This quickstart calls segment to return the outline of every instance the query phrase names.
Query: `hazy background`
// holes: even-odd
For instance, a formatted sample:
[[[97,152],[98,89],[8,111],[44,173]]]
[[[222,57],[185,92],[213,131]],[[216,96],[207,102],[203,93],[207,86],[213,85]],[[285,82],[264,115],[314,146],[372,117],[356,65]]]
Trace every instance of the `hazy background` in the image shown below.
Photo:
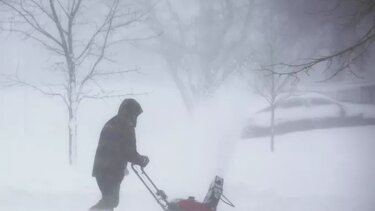
[[[140,102],[145,112],[139,117],[136,131],[138,152],[149,156],[151,161],[146,170],[170,198],[184,198],[191,195],[202,201],[212,179],[216,174],[225,178],[224,193],[237,207],[231,208],[221,203],[217,210],[312,210],[316,211],[347,210],[373,210],[375,206],[375,165],[373,161],[375,157],[374,126],[370,124],[303,130],[275,136],[275,150],[271,153],[269,136],[252,138],[243,137],[243,132],[257,112],[269,106],[258,91],[269,88],[269,72],[260,72],[259,67],[281,63],[295,64],[304,59],[329,55],[352,44],[374,23],[365,19],[357,23],[348,23],[358,1],[309,1],[305,0],[255,1],[214,0],[206,1],[154,1],[140,0],[129,4],[147,12],[147,18],[116,35],[140,39],[120,43],[111,49],[109,54],[116,62],[103,62],[100,69],[130,69],[138,66],[140,71],[100,79],[100,86],[106,89],[135,94],[130,96]],[[8,86],[6,76],[0,90],[0,209],[9,211],[18,210],[85,210],[96,202],[100,195],[95,180],[90,174],[101,128],[115,114],[124,97],[86,100],[78,108],[77,161],[72,167],[68,162],[68,111],[59,98],[44,95],[27,86]],[[334,74],[343,58],[333,61],[326,71],[326,64],[319,64],[309,71],[296,74],[298,84],[291,89],[284,89],[285,93],[293,92],[304,93],[317,92],[359,112],[363,116],[373,117],[375,97],[364,101],[342,100],[340,93],[350,86],[347,99],[355,99],[364,84],[374,88],[374,48],[371,41],[366,52],[351,66],[360,78],[346,70],[329,80],[320,82]],[[19,34],[5,30],[10,24],[10,12],[1,4],[2,30],[0,34],[0,70],[2,75],[17,75],[24,80],[42,87],[49,83],[58,83],[63,80],[62,74],[53,69],[53,63],[62,60],[39,44]],[[123,180],[119,210],[160,210],[133,172]],[[85,6],[80,17],[92,21],[103,8],[103,1],[85,2]],[[276,66],[275,71],[288,72],[288,68]],[[97,89],[96,84],[89,84],[89,89]],[[81,27],[82,37],[87,30]],[[371,87],[365,94],[373,93]],[[184,96],[181,85],[186,87]]]

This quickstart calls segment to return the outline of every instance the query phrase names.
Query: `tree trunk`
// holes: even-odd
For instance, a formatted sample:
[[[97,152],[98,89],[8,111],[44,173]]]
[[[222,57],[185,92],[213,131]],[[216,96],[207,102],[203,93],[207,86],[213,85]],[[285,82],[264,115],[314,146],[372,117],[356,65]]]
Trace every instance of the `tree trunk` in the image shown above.
[[[69,164],[72,165],[76,163],[77,157],[77,111],[76,113],[77,109],[76,102],[74,102],[70,105],[69,112],[69,120],[68,124],[69,140]]]
[[[69,108],[69,120],[68,124],[69,136],[69,164],[73,166],[76,162],[77,158],[77,117],[78,99],[76,69],[75,63],[73,61],[73,54],[70,50],[70,52],[65,54],[66,58],[67,66],[69,70],[69,79],[68,96],[69,100],[68,104]],[[67,48],[64,52],[68,52]],[[71,45],[71,43],[68,44]]]
[[[75,69],[75,65],[71,62],[67,64],[69,64],[69,90],[68,88],[69,104],[68,106],[69,114],[68,130],[69,134],[69,164],[73,166],[76,162],[77,158],[77,115],[78,101],[77,94],[78,96],[77,89],[76,74]]]
[[[270,132],[270,148],[271,152],[274,152],[274,143],[275,127],[275,106],[273,105],[271,105],[271,115]]]
[[[275,77],[276,76],[272,75],[271,88],[271,120],[270,124],[271,128],[270,135],[270,148],[271,152],[274,152],[275,145],[274,141],[275,127],[275,119],[276,99],[277,95],[275,85]],[[271,51],[271,58],[273,58],[273,51]]]
[[[168,68],[171,75],[178,89],[182,99],[185,106],[185,107],[190,114],[193,112],[194,108],[194,103],[192,98],[189,94],[189,92],[188,90],[178,76],[177,71],[178,71],[177,67],[178,69],[177,65],[171,64],[171,62],[168,62]]]

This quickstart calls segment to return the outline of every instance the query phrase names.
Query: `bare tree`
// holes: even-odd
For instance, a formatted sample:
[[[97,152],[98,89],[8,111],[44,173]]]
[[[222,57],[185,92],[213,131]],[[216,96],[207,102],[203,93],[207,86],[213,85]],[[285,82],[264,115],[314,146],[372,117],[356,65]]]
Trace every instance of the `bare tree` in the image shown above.
[[[275,120],[276,116],[276,110],[279,104],[291,96],[296,85],[298,81],[297,78],[290,75],[278,75],[271,73],[275,69],[269,69],[264,66],[260,66],[259,69],[255,69],[256,75],[251,82],[251,86],[255,89],[256,93],[260,96],[266,101],[269,106],[270,116],[270,151],[274,153],[275,147],[275,136],[276,124]]]
[[[12,26],[6,30],[18,33],[38,43],[56,56],[57,60],[53,65],[54,73],[61,78],[61,82],[49,84],[45,86],[33,84],[20,78],[18,74],[8,77],[10,85],[23,85],[34,89],[46,95],[60,98],[65,105],[68,111],[69,153],[69,164],[74,164],[77,154],[77,111],[81,102],[86,99],[99,99],[129,95],[122,92],[109,92],[104,90],[98,81],[103,77],[116,76],[139,70],[137,68],[129,70],[104,70],[99,67],[104,62],[112,62],[111,55],[108,50],[119,42],[126,41],[129,37],[120,36],[127,28],[144,19],[145,14],[131,5],[123,5],[120,0],[106,1],[93,17],[86,18],[91,11],[87,8],[95,2],[80,0],[0,0],[0,3],[11,10]]]
[[[194,6],[194,14],[187,15],[173,2],[168,0],[164,2],[157,4],[154,10],[152,11],[148,22],[151,29],[158,33],[163,33],[158,38],[158,45],[154,51],[163,58],[166,64],[168,71],[176,85],[179,91],[186,108],[191,112],[194,108],[196,104],[212,94],[234,71],[237,58],[239,56],[238,49],[242,48],[243,41],[247,39],[248,29],[248,23],[251,17],[250,10],[246,9],[251,6],[251,1],[246,0],[236,1],[225,0],[213,1],[181,1],[180,4],[185,5],[190,8]],[[149,0],[142,1],[147,5],[151,4]]]
[[[353,67],[356,63],[360,62],[363,57],[369,50],[372,47],[375,40],[375,1],[371,0],[349,0],[347,1],[337,1],[334,7],[326,11],[330,16],[341,20],[337,25],[342,25],[346,31],[339,34],[335,34],[334,36],[343,37],[349,30],[356,30],[359,26],[363,28],[363,33],[355,38],[351,37],[350,40],[354,40],[350,44],[345,47],[334,50],[330,54],[304,59],[299,59],[299,62],[293,63],[278,63],[276,65],[289,67],[290,71],[281,73],[282,74],[297,74],[303,72],[307,73],[313,70],[313,68],[319,65],[323,65],[325,69],[333,69],[333,70],[326,80],[330,80],[336,76],[341,72],[348,71],[359,79],[360,77]],[[322,16],[322,13],[317,14]]]
[[[258,37],[252,42],[248,48],[249,50],[249,57],[238,65],[246,74],[246,76],[249,80],[250,87],[255,90],[255,93],[262,97],[267,103],[269,107],[270,117],[270,132],[270,151],[274,153],[275,147],[275,132],[276,126],[275,118],[277,114],[276,110],[279,104],[291,96],[298,82],[298,78],[293,75],[285,74],[274,74],[278,72],[285,72],[286,67],[270,65],[290,56],[286,53],[288,49],[281,35],[283,30],[287,30],[279,19],[281,18],[274,14],[269,14],[265,12],[258,21],[255,22],[253,27],[257,30],[252,33],[258,33]],[[260,8],[251,8],[254,9],[262,9]]]

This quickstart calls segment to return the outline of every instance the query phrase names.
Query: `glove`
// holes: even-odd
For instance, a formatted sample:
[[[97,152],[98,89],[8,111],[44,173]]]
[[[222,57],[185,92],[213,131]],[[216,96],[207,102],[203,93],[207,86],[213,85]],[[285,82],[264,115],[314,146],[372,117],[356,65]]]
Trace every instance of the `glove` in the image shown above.
[[[143,167],[142,168],[146,167],[149,162],[149,158],[146,156],[141,155],[140,157],[139,166]]]

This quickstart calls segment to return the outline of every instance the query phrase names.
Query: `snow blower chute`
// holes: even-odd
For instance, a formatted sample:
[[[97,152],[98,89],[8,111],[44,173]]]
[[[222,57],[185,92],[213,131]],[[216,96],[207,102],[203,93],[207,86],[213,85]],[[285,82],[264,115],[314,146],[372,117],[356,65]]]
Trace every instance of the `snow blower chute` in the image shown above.
[[[212,182],[203,202],[196,201],[194,197],[190,197],[187,199],[176,199],[168,202],[168,198],[164,191],[159,189],[148,175],[143,168],[136,167],[133,163],[131,166],[133,170],[138,177],[144,185],[164,211],[216,211],[217,206],[220,200],[229,206],[234,207],[233,203],[227,198],[223,194],[223,178],[216,176],[213,182]]]

